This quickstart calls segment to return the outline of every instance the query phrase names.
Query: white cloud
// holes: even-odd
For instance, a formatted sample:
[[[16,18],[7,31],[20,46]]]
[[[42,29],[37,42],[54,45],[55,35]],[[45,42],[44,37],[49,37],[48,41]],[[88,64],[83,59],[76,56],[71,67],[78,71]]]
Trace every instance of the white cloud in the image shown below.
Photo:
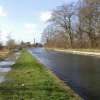
[[[0,6],[0,16],[7,16],[8,12],[2,7],[4,6]]]
[[[35,24],[30,24],[26,23],[25,25],[24,23],[24,27],[25,27],[30,30],[32,31],[36,29],[37,27],[37,25]]]
[[[46,22],[49,18],[50,20],[51,15],[51,11],[46,11],[48,12],[42,12],[40,16],[40,20],[43,20],[41,21]]]

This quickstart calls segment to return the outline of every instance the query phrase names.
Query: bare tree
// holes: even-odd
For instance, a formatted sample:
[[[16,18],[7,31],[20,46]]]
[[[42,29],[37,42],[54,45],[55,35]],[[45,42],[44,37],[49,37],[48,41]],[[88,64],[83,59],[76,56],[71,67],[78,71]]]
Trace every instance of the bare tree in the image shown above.
[[[72,28],[73,24],[72,26],[73,21],[73,17],[75,13],[74,8],[74,4],[71,3],[71,4],[66,5],[68,4],[63,4],[63,5],[58,7],[54,10],[53,10],[51,19],[47,21],[57,26],[57,27],[61,27],[59,28],[65,32],[62,32],[65,36],[67,39],[66,40],[69,38],[71,48],[73,44],[73,26]]]
[[[80,28],[82,32],[86,33],[88,36],[89,46],[90,48],[93,47],[91,48],[95,47],[95,42],[99,37],[99,30],[98,30],[100,27],[100,12],[98,12],[98,4],[100,7],[100,1],[96,0],[83,0],[85,1],[81,1],[81,7],[80,5],[79,11],[81,16],[79,16],[81,20],[80,23],[82,25],[78,25],[82,27],[78,27]]]
[[[56,48],[59,47],[63,48],[67,47],[67,43],[65,37],[63,37],[62,33],[59,32],[61,31],[56,30],[57,27],[53,25],[49,25],[46,29],[45,28],[42,34],[42,42],[44,42],[44,45],[47,47],[51,47],[55,48],[56,46]]]
[[[14,39],[12,39],[11,34],[12,33],[8,34],[7,38],[8,40],[6,43],[7,48],[11,51],[15,49],[15,46],[16,44]]]
[[[45,28],[42,34],[42,41],[48,46],[54,46],[61,47],[61,43],[63,45],[65,42],[66,46],[64,44],[64,47],[70,48],[68,47],[77,48],[95,48],[100,47],[100,0],[79,0],[78,4],[73,4],[74,3],[68,4],[64,4],[60,6],[53,10],[52,9],[52,14],[51,18],[47,21],[49,24],[46,29]],[[74,6],[76,5],[76,7]]]
[[[3,48],[3,45],[1,41],[0,43],[0,50],[4,49]]]
[[[1,37],[2,30],[0,28],[0,50],[4,49],[3,48],[3,45]]]
[[[6,44],[7,47],[11,52],[14,48],[15,50],[15,40],[11,39],[9,40],[8,40]]]

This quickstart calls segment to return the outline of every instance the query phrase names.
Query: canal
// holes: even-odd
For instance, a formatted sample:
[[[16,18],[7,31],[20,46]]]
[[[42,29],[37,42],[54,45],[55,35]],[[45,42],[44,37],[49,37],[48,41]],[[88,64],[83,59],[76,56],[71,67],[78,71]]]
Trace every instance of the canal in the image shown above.
[[[58,77],[62,80],[78,94],[85,100],[100,100],[100,58],[91,56],[87,56],[71,54],[66,53],[62,52],[58,52],[46,50],[42,48],[36,48],[34,49],[30,48],[29,51],[42,63],[49,69]]]

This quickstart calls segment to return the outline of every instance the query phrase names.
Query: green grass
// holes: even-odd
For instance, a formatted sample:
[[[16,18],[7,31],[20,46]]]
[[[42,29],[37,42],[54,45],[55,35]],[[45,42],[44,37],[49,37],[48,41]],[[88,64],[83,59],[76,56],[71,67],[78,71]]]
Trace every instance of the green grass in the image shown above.
[[[23,51],[21,55],[14,65],[12,66],[12,70],[6,74],[6,81],[0,84],[0,100],[81,100],[78,96],[78,95],[74,93],[74,92],[69,89],[69,87],[65,86],[65,84],[60,80],[50,71],[46,68],[27,51]]]

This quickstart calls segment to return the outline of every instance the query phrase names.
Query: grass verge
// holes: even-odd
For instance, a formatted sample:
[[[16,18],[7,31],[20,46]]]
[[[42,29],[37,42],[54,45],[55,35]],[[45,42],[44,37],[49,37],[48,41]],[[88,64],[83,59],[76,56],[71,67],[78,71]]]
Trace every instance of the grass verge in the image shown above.
[[[48,50],[65,50],[76,51],[85,52],[89,52],[100,53],[100,49],[71,49],[59,48],[45,48]]]
[[[12,66],[12,70],[6,74],[6,81],[0,84],[0,100],[81,100],[81,98],[76,94],[60,80],[50,71],[46,68],[27,51],[23,51],[21,55],[14,65]]]
[[[88,52],[100,53],[100,49],[73,49],[73,51],[77,51]]]

